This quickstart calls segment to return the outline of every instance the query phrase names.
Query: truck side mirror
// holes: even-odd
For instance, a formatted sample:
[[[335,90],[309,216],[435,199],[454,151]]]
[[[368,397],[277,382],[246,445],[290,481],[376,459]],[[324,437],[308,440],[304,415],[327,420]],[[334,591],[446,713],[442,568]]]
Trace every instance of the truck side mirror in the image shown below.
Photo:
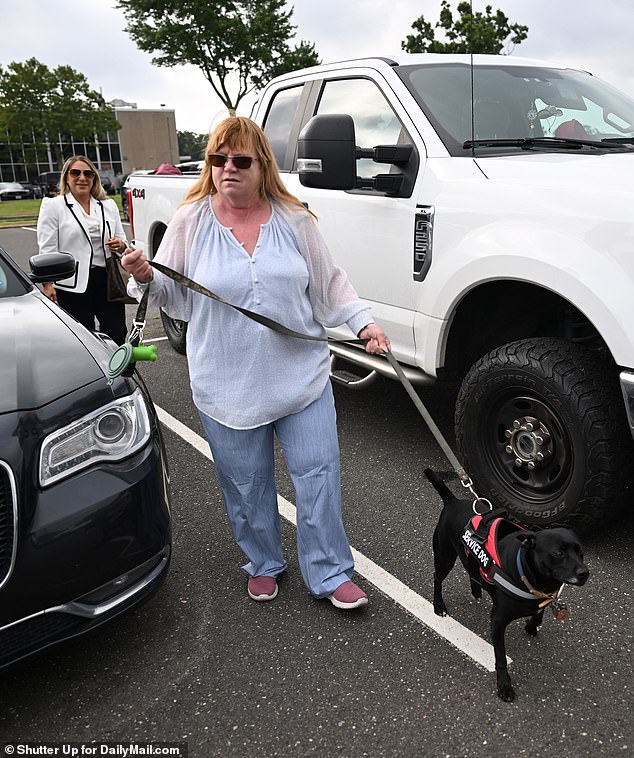
[[[371,148],[356,147],[354,122],[351,116],[344,114],[326,114],[313,117],[299,134],[297,168],[301,184],[309,188],[346,190],[359,189],[370,189],[392,196],[409,196],[412,190],[418,165],[414,146],[409,144],[381,145]],[[379,174],[369,179],[357,176],[356,160],[362,158],[369,159],[379,163],[388,163],[402,167],[403,173]]]
[[[311,188],[348,190],[356,187],[356,152],[354,123],[351,116],[342,114],[326,114],[313,117],[299,134],[297,167],[301,184]]]

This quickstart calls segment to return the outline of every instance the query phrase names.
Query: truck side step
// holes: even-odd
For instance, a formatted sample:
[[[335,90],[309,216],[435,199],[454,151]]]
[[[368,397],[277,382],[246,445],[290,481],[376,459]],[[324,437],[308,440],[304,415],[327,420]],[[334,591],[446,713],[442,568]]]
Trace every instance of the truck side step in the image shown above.
[[[376,380],[378,375],[377,371],[373,371],[363,376],[355,374],[351,371],[343,369],[338,369],[330,372],[331,379],[335,382],[346,386],[350,389],[360,390],[366,388]]]

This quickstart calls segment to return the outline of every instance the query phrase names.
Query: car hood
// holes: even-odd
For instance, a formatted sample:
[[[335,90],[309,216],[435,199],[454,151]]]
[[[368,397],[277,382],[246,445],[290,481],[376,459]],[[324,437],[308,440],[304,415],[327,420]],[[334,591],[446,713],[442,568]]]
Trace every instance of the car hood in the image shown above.
[[[634,194],[634,186],[632,182],[632,173],[634,169],[634,152],[622,152],[595,154],[585,152],[576,154],[551,152],[545,153],[531,153],[523,152],[519,155],[500,157],[476,158],[476,162],[482,172],[491,180],[509,183],[518,188],[529,187],[542,192],[559,188],[564,192],[587,190],[591,194],[597,194],[597,187],[601,188],[601,193],[625,193],[630,199]]]
[[[64,322],[62,312],[30,293],[19,297],[0,299],[0,413],[37,408],[91,382],[105,377],[105,368],[101,366],[69,324]],[[104,360],[107,360],[107,351],[103,345]],[[86,338],[92,337],[86,330]]]

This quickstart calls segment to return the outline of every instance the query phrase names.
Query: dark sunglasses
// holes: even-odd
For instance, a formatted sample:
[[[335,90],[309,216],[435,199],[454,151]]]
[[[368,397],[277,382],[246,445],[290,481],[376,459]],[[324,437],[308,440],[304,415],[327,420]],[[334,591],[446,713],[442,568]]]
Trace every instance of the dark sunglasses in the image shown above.
[[[259,160],[255,157],[241,155],[235,156],[227,156],[220,154],[208,154],[207,157],[211,165],[218,168],[226,166],[227,161],[231,160],[236,169],[248,169],[251,167],[253,160]]]
[[[85,178],[92,179],[95,177],[95,172],[89,169],[87,170],[82,170],[74,168],[70,168],[68,174],[73,177],[78,178],[82,173]]]

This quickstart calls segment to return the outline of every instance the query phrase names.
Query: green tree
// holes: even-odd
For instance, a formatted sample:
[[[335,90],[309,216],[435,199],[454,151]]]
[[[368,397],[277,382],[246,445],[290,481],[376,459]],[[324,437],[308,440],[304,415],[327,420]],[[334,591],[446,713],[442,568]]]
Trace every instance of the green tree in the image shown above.
[[[500,9],[492,14],[492,6],[486,5],[485,14],[479,12],[472,14],[470,2],[459,2],[456,9],[460,16],[455,22],[448,0],[442,0],[439,21],[433,26],[422,15],[412,23],[412,27],[417,33],[406,37],[401,44],[403,50],[410,53],[426,52],[437,53],[504,54],[505,47],[518,45],[528,37],[528,27],[517,23],[510,24],[507,16]],[[436,28],[442,29],[447,40],[443,42],[435,39]]]
[[[23,63],[13,61],[4,69],[0,66],[0,134],[7,135],[9,142],[18,143],[24,139],[25,150],[33,150],[33,142],[48,143],[56,163],[60,167],[65,156],[61,155],[57,138],[57,134],[72,135],[75,139],[96,142],[99,136],[108,131],[115,131],[121,128],[115,117],[113,109],[107,105],[101,94],[91,89],[84,75],[69,66],[63,65],[51,70],[35,58],[31,58]]]
[[[296,29],[291,22],[292,10],[285,11],[286,0],[253,0],[213,2],[209,0],[181,0],[175,4],[172,0],[118,0],[117,6],[124,12],[127,22],[126,30],[140,49],[154,54],[153,63],[159,66],[171,67],[184,64],[191,64],[200,68],[215,93],[230,111],[234,112],[241,101],[251,90],[262,87],[273,76],[320,62],[312,44],[303,41],[293,48],[289,43]]]
[[[208,134],[199,134],[188,131],[177,131],[179,155],[184,156],[189,156],[191,160],[202,160],[204,157],[204,153],[208,138]]]

